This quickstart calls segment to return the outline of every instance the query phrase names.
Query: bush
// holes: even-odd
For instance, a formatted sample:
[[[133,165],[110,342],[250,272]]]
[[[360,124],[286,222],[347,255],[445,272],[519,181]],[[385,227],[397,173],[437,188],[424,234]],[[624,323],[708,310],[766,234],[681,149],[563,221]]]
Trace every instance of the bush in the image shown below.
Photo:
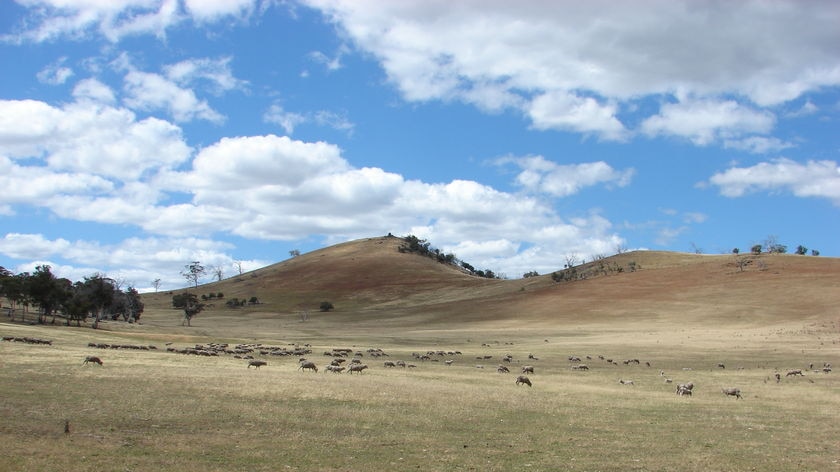
[[[333,309],[334,309],[334,305],[331,302],[327,301],[322,301],[320,305],[320,311],[325,312],[327,312]]]

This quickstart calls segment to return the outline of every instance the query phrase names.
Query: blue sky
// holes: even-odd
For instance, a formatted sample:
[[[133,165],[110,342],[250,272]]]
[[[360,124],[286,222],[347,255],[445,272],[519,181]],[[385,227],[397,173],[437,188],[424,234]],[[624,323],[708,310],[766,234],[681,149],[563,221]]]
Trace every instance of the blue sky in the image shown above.
[[[286,259],[290,250],[309,251],[359,237],[414,234],[474,265],[513,278],[530,271],[548,273],[566,264],[634,248],[724,254],[775,239],[793,250],[800,244],[831,258],[840,254],[840,4],[832,1],[717,2],[707,1],[578,2],[298,0],[15,0],[0,4],[0,266],[17,273],[48,263],[58,275],[76,280],[99,272],[146,291],[159,278],[163,288],[183,287],[182,267],[196,260],[229,276]]]

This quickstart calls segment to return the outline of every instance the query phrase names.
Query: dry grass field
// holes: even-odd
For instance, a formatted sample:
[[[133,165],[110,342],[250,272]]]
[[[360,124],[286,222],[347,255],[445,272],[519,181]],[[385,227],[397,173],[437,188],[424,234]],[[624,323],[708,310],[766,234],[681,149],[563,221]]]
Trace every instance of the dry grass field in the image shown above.
[[[99,329],[0,322],[0,335],[52,340],[51,346],[0,341],[0,471],[272,470],[333,471],[410,470],[661,471],[840,471],[840,259],[784,255],[749,256],[742,270],[731,255],[712,256],[649,252],[626,253],[606,259],[609,263],[638,270],[599,272],[593,262],[587,279],[558,283],[546,276],[512,280],[482,280],[416,255],[399,253],[395,238],[371,238],[316,251],[249,274],[198,287],[198,293],[223,292],[226,298],[258,296],[262,304],[233,310],[218,303],[182,327],[179,312],[169,308],[172,293],[147,294],[141,324],[107,322]],[[262,345],[252,355],[268,364],[256,370],[233,354],[206,356],[167,352],[211,343]],[[360,374],[325,372],[333,348],[351,349],[369,368]],[[320,372],[301,372],[297,357],[259,354],[272,348],[308,349]],[[525,365],[533,366],[532,387],[515,385],[516,376]],[[156,346],[154,350],[94,348],[87,343]],[[676,396],[675,385],[694,382],[692,396]],[[743,399],[723,395],[723,387],[739,387]],[[89,354],[101,357],[104,366],[81,363]],[[328,299],[336,310],[321,314],[317,305]],[[417,367],[385,367],[384,362],[399,360]],[[802,369],[804,376],[785,376],[789,369]],[[388,356],[374,357],[369,349],[380,349]],[[834,372],[822,372],[825,362],[834,365]],[[496,372],[501,363],[512,373]],[[426,361],[414,356],[432,352]],[[589,370],[572,369],[582,362]]]

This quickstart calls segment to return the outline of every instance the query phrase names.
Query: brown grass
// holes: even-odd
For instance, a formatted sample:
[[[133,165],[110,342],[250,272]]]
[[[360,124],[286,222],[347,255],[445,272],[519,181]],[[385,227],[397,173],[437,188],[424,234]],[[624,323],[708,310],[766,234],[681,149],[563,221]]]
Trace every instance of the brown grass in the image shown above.
[[[557,284],[547,276],[521,280],[491,281],[474,278],[426,259],[396,252],[395,240],[378,238],[328,248],[234,279],[199,288],[199,293],[223,291],[226,297],[259,297],[266,304],[241,310],[211,309],[195,318],[191,328],[181,327],[179,312],[167,308],[170,294],[147,295],[142,324],[106,322],[100,330],[0,323],[0,334],[53,339],[52,347],[0,342],[0,470],[365,470],[774,470],[840,470],[840,377],[808,371],[808,363],[840,365],[840,265],[836,259],[796,256],[761,256],[741,272],[731,256],[703,256],[654,252],[622,254],[612,261],[624,265],[633,260],[641,270]],[[260,342],[271,345],[311,344],[313,360],[321,367],[331,359],[321,353],[334,347],[385,349],[392,359],[417,363],[416,369],[388,369],[365,353],[369,369],[360,375],[300,372],[295,358],[264,356],[269,364],[257,371],[233,356],[199,357],[165,352],[166,342],[178,347],[210,342]],[[158,345],[158,351],[99,350],[87,347],[88,342]],[[300,322],[298,309],[330,299],[337,311],[323,314],[313,308],[308,322]],[[423,362],[412,359],[412,352],[459,350],[464,354]],[[694,397],[678,397],[659,371],[677,382],[695,382]],[[535,365],[532,388],[514,386],[514,379],[523,364]],[[503,355],[512,354],[511,374],[497,374],[495,368]],[[589,372],[570,370],[569,355],[583,356]],[[740,387],[744,400],[723,396],[721,387]],[[85,355],[99,355],[106,364],[81,366]],[[783,377],[790,367],[806,369],[805,377]],[[642,365],[623,365],[622,360],[638,358]],[[618,379],[633,379],[635,386],[619,385]],[[64,420],[70,420],[71,434],[63,434]],[[605,363],[598,355],[614,359],[618,365]],[[778,385],[772,377],[776,371],[784,378]]]

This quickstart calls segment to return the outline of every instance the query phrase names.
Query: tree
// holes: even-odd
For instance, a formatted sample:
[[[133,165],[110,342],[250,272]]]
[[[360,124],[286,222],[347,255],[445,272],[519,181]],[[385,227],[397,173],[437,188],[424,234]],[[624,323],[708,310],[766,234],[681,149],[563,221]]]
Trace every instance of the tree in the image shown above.
[[[242,275],[243,272],[242,267],[242,261],[236,260],[235,262],[234,260],[234,265],[237,267],[239,275]]]
[[[217,266],[212,268],[213,277],[216,278],[217,281],[221,281],[223,278],[223,268],[219,266]]]
[[[333,309],[334,309],[334,305],[331,302],[327,301],[322,301],[320,305],[320,310],[323,312],[327,312]]]
[[[795,253],[797,255],[806,255],[808,250],[805,246],[801,245],[797,246]]]
[[[737,247],[732,250],[732,254],[736,255],[737,256],[740,252],[740,251]]]
[[[539,276],[539,273],[536,271],[530,271],[523,274],[523,278],[527,278]]]
[[[292,249],[294,250],[290,250],[289,253],[292,258],[300,256],[301,254],[300,250],[296,249]]]
[[[36,267],[35,273],[28,277],[27,290],[32,301],[40,307],[38,322],[44,324],[47,317],[53,315],[53,311],[60,306],[67,294],[63,286],[52,273],[50,265],[41,265]]]
[[[191,319],[200,313],[206,306],[205,304],[198,302],[196,295],[184,291],[176,301],[176,296],[173,296],[173,306],[183,308],[184,314],[184,319],[181,325],[191,326]]]
[[[90,277],[86,277],[84,283],[86,294],[89,298],[94,308],[95,314],[95,319],[92,328],[97,329],[106,309],[113,305],[117,290],[114,283],[113,279],[107,278],[99,274],[96,274]]]
[[[155,290],[156,293],[159,289],[162,283],[160,278],[153,280],[152,282],[152,286]]]
[[[206,270],[204,266],[201,265],[199,261],[193,261],[192,263],[184,266],[185,268],[181,273],[182,276],[186,278],[188,282],[196,288],[201,277],[205,274]]]
[[[756,244],[751,247],[751,253],[755,255],[757,255],[761,254],[763,246],[760,244]]]

